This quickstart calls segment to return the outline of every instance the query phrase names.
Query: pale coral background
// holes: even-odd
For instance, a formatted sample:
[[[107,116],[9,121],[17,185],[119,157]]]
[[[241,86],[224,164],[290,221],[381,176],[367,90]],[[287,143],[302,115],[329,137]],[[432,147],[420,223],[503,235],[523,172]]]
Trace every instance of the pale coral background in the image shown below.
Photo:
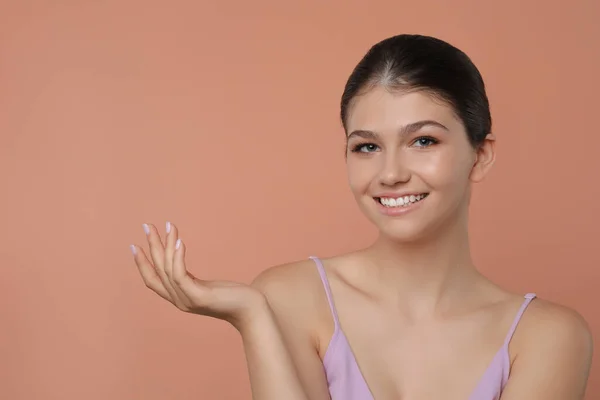
[[[145,399],[249,399],[249,387],[240,340],[234,330],[221,321],[181,313],[144,287],[130,256],[129,243],[144,244],[143,222],[155,223],[162,231],[166,220],[176,223],[187,244],[189,267],[201,277],[248,280],[271,265],[315,255],[325,256],[366,245],[373,237],[374,231],[360,214],[347,190],[338,103],[347,75],[371,44],[397,33],[420,33],[437,36],[465,49],[481,70],[488,85],[498,143],[498,160],[490,179],[476,188],[472,218],[473,245],[477,262],[485,274],[514,291],[536,291],[540,296],[574,307],[586,317],[598,341],[600,330],[600,278],[599,135],[600,8],[597,1],[475,1],[232,1],[46,1],[1,1],[0,6],[0,263],[0,399]],[[587,399],[600,399],[600,374],[596,355]]]

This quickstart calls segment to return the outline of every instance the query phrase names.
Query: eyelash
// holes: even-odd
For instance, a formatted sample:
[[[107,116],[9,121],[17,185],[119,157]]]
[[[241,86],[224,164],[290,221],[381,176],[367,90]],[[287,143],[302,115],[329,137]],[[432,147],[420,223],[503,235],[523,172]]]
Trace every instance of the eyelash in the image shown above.
[[[419,141],[426,140],[430,142],[432,144],[422,146],[418,146],[421,147],[426,148],[439,143],[439,142],[436,138],[426,136],[422,136],[415,139],[413,143],[415,143]],[[359,143],[352,147],[351,151],[357,153],[362,153],[361,148],[368,146],[378,146],[373,143],[367,142],[369,143]],[[363,152],[366,153],[370,153],[368,152]]]

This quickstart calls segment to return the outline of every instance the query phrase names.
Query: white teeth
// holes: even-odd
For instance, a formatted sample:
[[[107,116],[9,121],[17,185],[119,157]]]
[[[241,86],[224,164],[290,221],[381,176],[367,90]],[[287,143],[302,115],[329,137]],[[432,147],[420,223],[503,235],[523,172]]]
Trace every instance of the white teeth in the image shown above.
[[[381,204],[387,207],[394,207],[407,206],[411,204],[415,203],[419,201],[427,196],[427,194],[422,194],[418,195],[411,195],[402,197],[394,198],[378,198]]]

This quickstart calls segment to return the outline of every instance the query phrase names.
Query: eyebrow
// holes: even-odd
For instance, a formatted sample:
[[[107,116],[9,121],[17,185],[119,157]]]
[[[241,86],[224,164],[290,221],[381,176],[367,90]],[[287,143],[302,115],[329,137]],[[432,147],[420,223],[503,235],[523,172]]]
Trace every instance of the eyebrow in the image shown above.
[[[407,135],[418,131],[424,127],[429,126],[440,128],[446,131],[450,131],[447,127],[440,123],[436,121],[432,120],[423,120],[415,122],[403,126],[399,131],[399,135]],[[365,139],[374,139],[378,137],[377,133],[369,130],[354,130],[347,136],[347,140],[353,137],[361,137]]]

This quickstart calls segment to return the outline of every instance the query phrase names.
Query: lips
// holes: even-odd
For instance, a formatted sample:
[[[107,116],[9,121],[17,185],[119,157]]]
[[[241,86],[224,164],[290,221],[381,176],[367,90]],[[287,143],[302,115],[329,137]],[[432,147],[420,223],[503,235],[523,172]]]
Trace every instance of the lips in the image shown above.
[[[401,196],[395,194],[391,196],[389,195],[378,197],[374,197],[373,199],[379,212],[386,217],[402,217],[417,210],[422,207],[422,206],[429,195],[429,193],[415,193],[413,194],[405,194]]]
[[[430,193],[413,193],[415,194],[395,195],[388,195],[379,197],[375,197],[376,201],[383,206],[388,208],[401,207],[407,207],[411,205],[419,202],[426,198]]]

